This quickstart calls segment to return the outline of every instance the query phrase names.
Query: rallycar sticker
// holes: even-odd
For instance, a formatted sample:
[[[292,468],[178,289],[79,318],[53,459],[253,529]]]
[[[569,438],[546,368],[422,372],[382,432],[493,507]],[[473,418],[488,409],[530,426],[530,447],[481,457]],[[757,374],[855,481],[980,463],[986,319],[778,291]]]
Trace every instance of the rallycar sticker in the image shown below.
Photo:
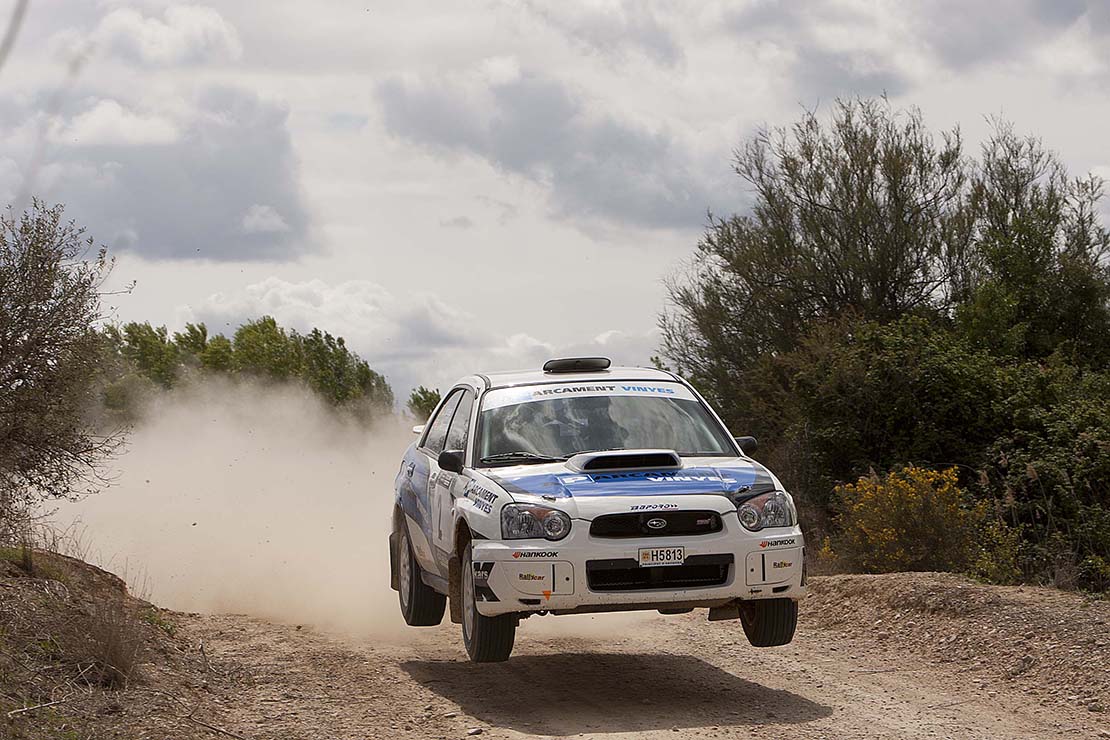
[[[488,584],[491,573],[496,564],[495,562],[472,562],[473,568],[475,595],[476,601],[497,602],[500,600]]]
[[[786,537],[777,539],[760,541],[759,545],[761,549],[773,549],[796,546],[797,538],[793,537]]]
[[[681,384],[668,382],[652,383],[616,382],[609,384],[585,383],[571,383],[555,385],[542,385],[500,389],[488,392],[483,398],[482,405],[483,411],[514,405],[566,397],[606,397],[621,396],[662,397],[693,401],[697,400],[691,391]]]
[[[587,496],[634,496],[680,494],[719,494],[732,496],[773,486],[773,481],[765,469],[757,464],[744,462],[739,465],[685,468],[680,470],[615,472],[605,473],[533,473],[525,470],[514,473],[487,474],[510,493],[523,493],[555,498]]]
[[[492,513],[493,504],[498,500],[499,496],[495,493],[486,489],[475,481],[472,480],[467,483],[463,493],[464,497],[471,501],[474,507],[488,514]]]

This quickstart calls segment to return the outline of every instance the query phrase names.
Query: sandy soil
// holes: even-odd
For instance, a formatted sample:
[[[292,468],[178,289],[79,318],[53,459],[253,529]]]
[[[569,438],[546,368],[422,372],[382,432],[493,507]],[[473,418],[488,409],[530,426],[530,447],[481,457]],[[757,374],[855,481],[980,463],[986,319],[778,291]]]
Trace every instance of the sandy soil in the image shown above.
[[[944,646],[980,632],[985,640],[1001,634],[989,620],[1036,594],[971,586],[971,600],[984,596],[986,611],[932,617],[937,640],[922,640],[913,617],[902,630],[894,622],[910,613],[910,605],[889,611],[887,624],[876,627],[871,611],[882,606],[871,592],[897,585],[917,594],[952,590],[948,577],[896,576],[897,581],[825,580],[804,609],[796,642],[786,647],[757,651],[748,645],[737,622],[708,623],[703,614],[633,618],[605,614],[553,631],[550,617],[522,622],[514,655],[508,663],[476,666],[466,662],[456,625],[417,630],[402,641],[375,643],[237,616],[208,616],[186,619],[183,637],[193,644],[205,643],[212,672],[203,689],[198,717],[228,733],[247,738],[318,738],[322,739],[427,738],[573,736],[616,738],[901,738],[905,737],[980,738],[1110,737],[1110,720],[1103,691],[1108,669],[1103,654],[1107,603],[1082,604],[1085,628],[1078,648],[1058,641],[1043,649],[1021,645],[1022,662],[1049,667],[1043,678],[1032,669],[1015,673],[1009,662],[984,653],[971,660]],[[1059,593],[1045,591],[1050,613],[1058,613]],[[1061,686],[1065,697],[1043,691],[1046,682]],[[1062,663],[1048,660],[1056,651],[1072,656]],[[854,598],[865,598],[867,605],[843,607]],[[197,726],[198,736],[219,734]],[[1067,595],[1067,604],[1080,604],[1080,597]],[[860,621],[843,618],[857,609]],[[928,597],[920,603],[927,620]]]

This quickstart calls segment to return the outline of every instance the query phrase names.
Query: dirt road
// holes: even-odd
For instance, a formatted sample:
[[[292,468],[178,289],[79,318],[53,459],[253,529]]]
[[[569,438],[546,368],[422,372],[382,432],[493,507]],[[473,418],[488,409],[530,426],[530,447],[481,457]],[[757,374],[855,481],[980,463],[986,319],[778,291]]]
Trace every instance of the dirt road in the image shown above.
[[[203,714],[221,728],[246,738],[462,738],[479,729],[488,738],[559,736],[659,738],[878,738],[882,737],[1005,738],[1110,737],[1105,702],[1107,603],[1083,604],[1070,595],[1061,602],[1073,610],[1063,614],[1055,601],[1029,612],[1016,590],[996,601],[997,590],[968,591],[983,596],[971,615],[929,614],[928,599],[890,610],[886,624],[875,624],[876,593],[891,593],[889,583],[870,581],[821,589],[807,604],[796,640],[789,647],[759,651],[749,647],[737,622],[708,623],[702,614],[665,617],[597,616],[559,627],[551,617],[522,622],[514,657],[506,664],[474,666],[466,662],[455,625],[417,631],[403,644],[368,643],[242,617],[210,616],[190,620],[184,638],[204,645],[213,665]],[[1036,633],[1014,646],[1008,632],[1029,627]],[[1053,620],[1056,628],[1038,625],[1041,618]]]

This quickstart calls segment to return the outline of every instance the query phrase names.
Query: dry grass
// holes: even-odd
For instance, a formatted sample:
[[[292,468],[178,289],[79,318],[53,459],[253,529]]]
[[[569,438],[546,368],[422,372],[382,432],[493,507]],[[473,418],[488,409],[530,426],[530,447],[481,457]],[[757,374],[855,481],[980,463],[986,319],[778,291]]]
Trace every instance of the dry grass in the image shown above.
[[[92,606],[87,625],[86,650],[87,658],[79,663],[90,682],[109,688],[125,688],[136,676],[142,652],[144,637],[141,623],[135,609],[129,606],[121,599],[109,599]]]

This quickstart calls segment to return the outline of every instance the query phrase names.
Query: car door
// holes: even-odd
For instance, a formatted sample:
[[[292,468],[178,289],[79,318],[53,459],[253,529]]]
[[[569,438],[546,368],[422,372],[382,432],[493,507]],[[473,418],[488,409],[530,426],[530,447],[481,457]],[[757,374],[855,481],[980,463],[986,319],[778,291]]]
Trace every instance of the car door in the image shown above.
[[[440,470],[432,500],[436,526],[435,535],[433,541],[445,566],[452,549],[454,500],[461,494],[466,482],[465,476]],[[468,390],[463,390],[460,400],[448,429],[444,446],[444,450],[461,450],[466,453],[475,394]]]
[[[448,396],[429,422],[418,450],[413,479],[413,484],[418,500],[420,534],[411,536],[414,549],[422,567],[430,572],[442,574],[438,560],[433,550],[436,534],[438,480],[441,472],[438,463],[438,455],[444,448],[449,426],[463,394],[462,389],[457,389]]]

